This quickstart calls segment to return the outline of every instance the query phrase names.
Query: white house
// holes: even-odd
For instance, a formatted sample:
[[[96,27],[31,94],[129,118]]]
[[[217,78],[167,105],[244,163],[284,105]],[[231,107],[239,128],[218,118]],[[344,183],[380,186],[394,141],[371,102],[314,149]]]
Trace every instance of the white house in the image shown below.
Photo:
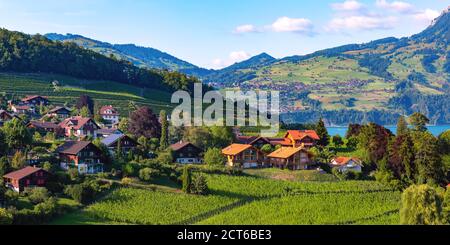
[[[330,165],[334,168],[338,168],[339,171],[342,172],[352,171],[357,172],[362,172],[362,162],[360,159],[353,157],[335,157],[337,158],[333,158]]]
[[[119,114],[117,110],[111,105],[107,105],[109,106],[105,106],[101,107],[100,112],[101,113],[99,113],[104,120],[107,125],[114,125],[119,123]]]

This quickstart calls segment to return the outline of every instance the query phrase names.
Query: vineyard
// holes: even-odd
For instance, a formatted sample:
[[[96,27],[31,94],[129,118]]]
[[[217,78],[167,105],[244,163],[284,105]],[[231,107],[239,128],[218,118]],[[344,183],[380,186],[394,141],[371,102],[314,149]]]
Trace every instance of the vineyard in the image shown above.
[[[400,193],[389,189],[378,183],[373,181],[313,182],[294,182],[268,179],[259,177],[216,175],[208,175],[207,179],[211,194],[206,196],[200,196],[127,188],[116,189],[104,199],[74,214],[69,214],[54,223],[59,224],[207,224],[353,224],[399,224],[399,217]]]
[[[145,105],[150,107],[157,112],[162,109],[171,110],[170,101],[170,93],[149,89],[145,89],[130,85],[108,81],[102,81],[82,80],[60,75],[42,74],[24,74],[0,73],[0,91],[5,92],[19,99],[27,95],[32,95],[37,94],[49,97],[52,104],[62,105],[66,103],[73,104],[79,96],[84,94],[90,96],[100,105],[112,105],[117,108],[122,113],[128,113],[128,105],[130,101],[134,101],[137,105]],[[57,85],[52,83],[57,80]]]

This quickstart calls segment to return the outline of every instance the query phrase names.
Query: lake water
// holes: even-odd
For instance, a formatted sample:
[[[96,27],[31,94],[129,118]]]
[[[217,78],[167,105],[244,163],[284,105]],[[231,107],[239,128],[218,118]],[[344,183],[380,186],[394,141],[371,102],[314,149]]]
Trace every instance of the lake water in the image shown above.
[[[438,136],[443,132],[450,130],[450,125],[437,125],[435,126],[429,126],[427,127],[428,129],[433,135]],[[348,127],[327,127],[328,132],[330,136],[339,135],[345,137]],[[397,127],[395,126],[385,126],[386,128],[390,130],[395,134],[396,132]]]

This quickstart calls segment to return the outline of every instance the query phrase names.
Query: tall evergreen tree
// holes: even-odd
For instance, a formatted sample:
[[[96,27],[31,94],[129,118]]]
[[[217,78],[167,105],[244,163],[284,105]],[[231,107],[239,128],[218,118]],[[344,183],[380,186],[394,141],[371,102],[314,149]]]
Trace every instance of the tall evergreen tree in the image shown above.
[[[427,132],[418,132],[415,136],[415,149],[416,153],[414,162],[418,172],[418,183],[423,184],[427,183],[430,184],[438,184],[442,182],[444,174],[442,162],[439,153],[438,141],[431,133]]]
[[[316,126],[316,131],[320,139],[318,143],[318,145],[323,146],[327,146],[329,143],[329,139],[330,137],[327,130],[325,126],[325,124],[322,118],[321,118]]]
[[[161,150],[165,150],[169,145],[168,140],[168,126],[167,115],[166,111],[162,110],[161,109],[160,115],[161,131],[160,144],[160,148]]]
[[[407,123],[404,116],[400,116],[397,123],[397,134],[396,134],[397,136],[402,135],[406,135],[404,134],[408,133],[408,128]]]
[[[192,178],[190,168],[189,170],[189,166],[185,166],[183,170],[182,179],[182,191],[185,193],[191,193]]]
[[[409,118],[409,122],[414,126],[414,130],[423,132],[427,130],[426,125],[427,124],[429,123],[429,119],[424,115],[418,112],[414,112]]]

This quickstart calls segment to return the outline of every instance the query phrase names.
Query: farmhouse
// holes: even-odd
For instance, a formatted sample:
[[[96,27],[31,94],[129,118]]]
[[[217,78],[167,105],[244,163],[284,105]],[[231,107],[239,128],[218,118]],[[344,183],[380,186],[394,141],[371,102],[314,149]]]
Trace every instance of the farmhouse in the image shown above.
[[[336,168],[341,172],[353,171],[358,172],[362,172],[362,162],[360,159],[353,157],[337,157],[331,160],[331,167]]]
[[[100,128],[96,122],[90,118],[86,118],[79,116],[74,116],[76,117],[71,117],[66,119],[58,125],[64,129],[65,136],[69,137],[73,136],[81,138],[89,136],[93,137],[94,139],[97,138],[97,132]]]
[[[36,112],[34,107],[27,105],[11,105],[11,109],[14,113],[19,114],[29,114],[27,113],[35,114]]]
[[[82,174],[95,174],[103,171],[103,163],[101,163],[101,151],[95,145],[90,142],[86,141],[66,141],[65,143],[56,149],[56,151],[59,155],[60,163],[61,168],[67,170],[71,168],[75,168],[79,170],[77,171]]]
[[[54,108],[49,111],[48,110],[47,116],[49,117],[61,119],[65,119],[69,117],[70,117],[71,110],[65,107],[59,107],[59,106]]]
[[[100,108],[100,112],[99,113],[107,125],[113,125],[119,123],[119,112],[111,105],[107,105],[109,106],[104,106]]]
[[[176,162],[182,164],[200,164],[204,161],[203,160],[201,156],[203,150],[189,142],[184,142],[180,141],[180,142],[171,145],[170,147],[173,151],[173,155]]]
[[[33,129],[40,133],[44,135],[48,133],[55,133],[56,136],[59,136],[64,134],[64,130],[58,125],[54,123],[50,122],[31,121],[27,126],[28,128]]]
[[[48,105],[49,103],[49,102],[48,98],[43,96],[37,95],[30,95],[32,96],[28,96],[22,99],[21,100],[21,104],[26,105],[33,106]]]
[[[295,148],[293,147],[282,147],[268,155],[269,161],[272,166],[283,169],[296,170],[300,170],[307,169],[309,164],[311,163],[311,157],[307,150],[303,146]]]
[[[134,151],[139,144],[133,139],[128,136],[124,134],[112,134],[102,140],[102,143],[106,145],[111,153],[112,154],[114,154],[120,146],[121,151],[124,155],[129,153],[127,152]]]
[[[37,187],[35,186],[41,187],[45,186],[49,174],[44,169],[29,166],[20,170],[13,172],[7,174],[3,176],[5,186],[17,192],[22,192],[27,187]]]
[[[297,147],[304,145],[307,149],[308,148],[315,146],[320,138],[316,132],[317,131],[311,130],[288,130],[284,137],[286,139],[290,140],[292,146]]]
[[[234,167],[251,168],[255,168],[261,165],[264,159],[263,153],[261,153],[258,149],[251,145],[247,144],[232,144],[222,150],[222,154],[227,157],[227,166]]]

